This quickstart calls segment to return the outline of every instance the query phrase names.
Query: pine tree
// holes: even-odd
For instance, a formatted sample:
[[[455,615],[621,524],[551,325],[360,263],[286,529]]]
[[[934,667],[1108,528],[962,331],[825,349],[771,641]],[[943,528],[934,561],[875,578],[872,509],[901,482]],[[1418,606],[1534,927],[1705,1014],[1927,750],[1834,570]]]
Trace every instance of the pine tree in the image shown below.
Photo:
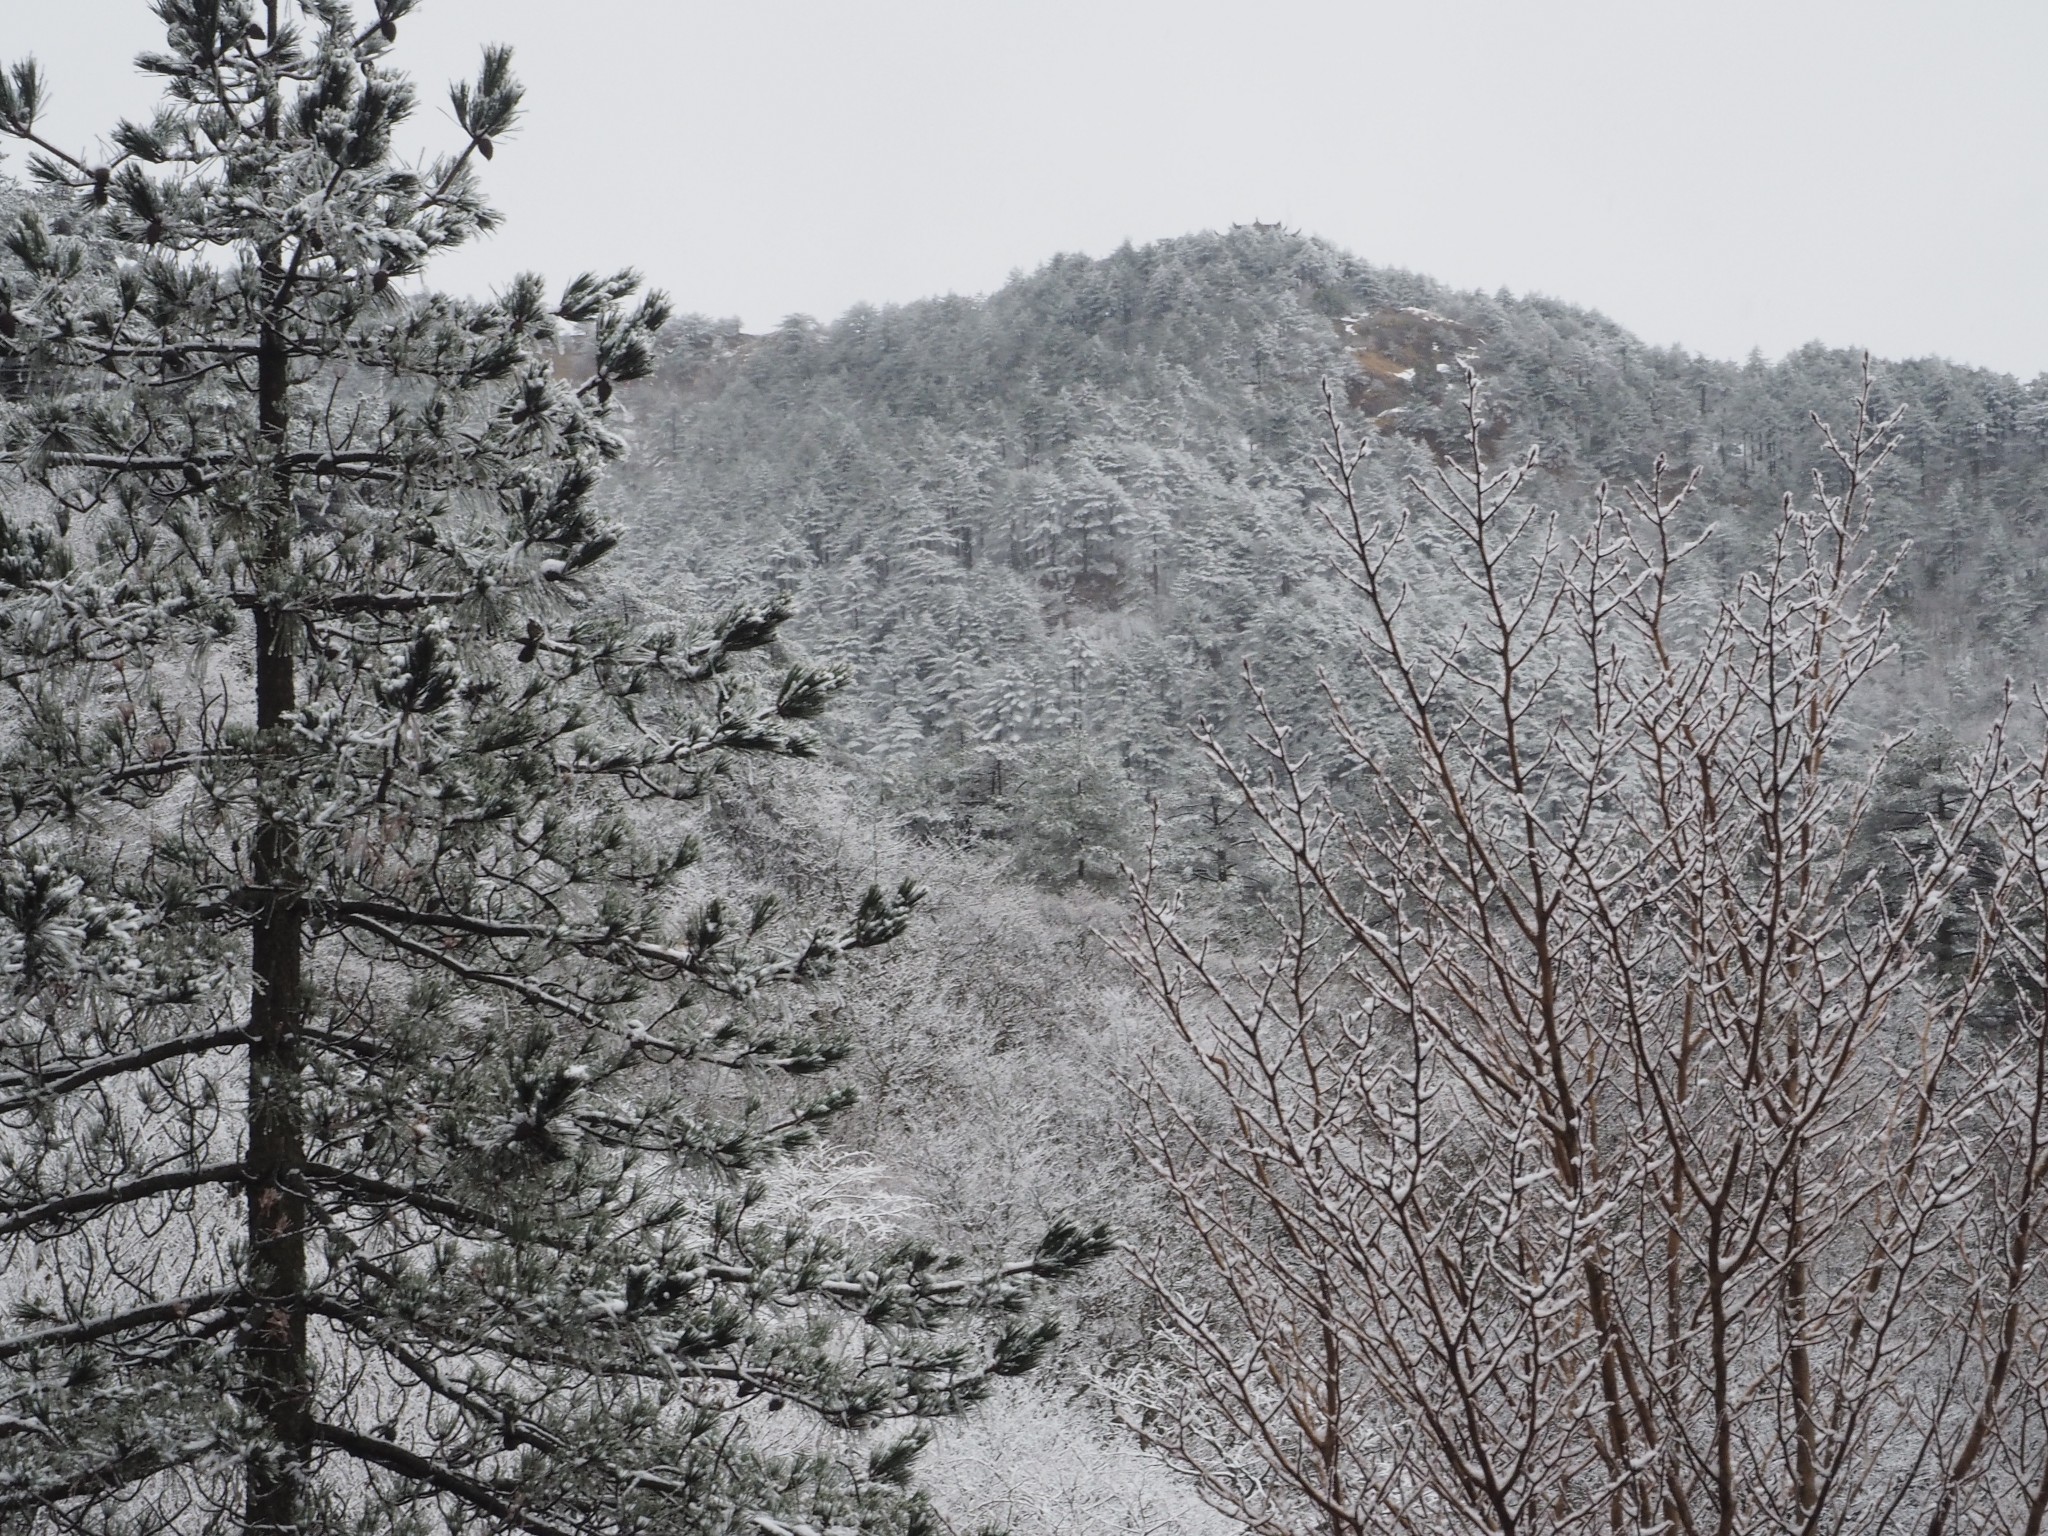
[[[837,674],[764,664],[787,610],[773,601],[692,623],[608,594],[597,573],[616,540],[594,501],[617,388],[647,374],[667,306],[629,274],[577,278],[551,303],[531,277],[480,303],[420,291],[429,259],[493,225],[475,174],[517,120],[520,92],[503,49],[451,95],[460,152],[420,168],[390,149],[415,98],[387,54],[414,0],[381,0],[367,19],[340,0],[156,0],[168,42],[141,64],[165,83],[159,115],[117,128],[108,164],[66,156],[37,135],[41,78],[24,64],[0,80],[0,130],[30,145],[38,189],[12,224],[0,277],[0,355],[26,384],[0,400],[0,987],[0,1272],[16,1324],[0,1344],[0,1515],[66,1529],[678,1531],[917,1530],[931,1518],[905,1485],[922,1418],[957,1408],[1037,1360],[1053,1334],[1028,1292],[1101,1253],[1103,1234],[1058,1226],[1029,1258],[983,1273],[912,1241],[860,1254],[764,1213],[753,1169],[811,1135],[846,1095],[805,1086],[842,1048],[779,1017],[773,996],[900,932],[918,893],[870,891],[845,921],[781,939],[772,898],[737,905],[707,896],[681,816],[734,754],[801,757]],[[563,327],[587,333],[588,376],[564,378]],[[785,1404],[812,1428],[761,1433]],[[896,1419],[909,1435],[850,1435]]]

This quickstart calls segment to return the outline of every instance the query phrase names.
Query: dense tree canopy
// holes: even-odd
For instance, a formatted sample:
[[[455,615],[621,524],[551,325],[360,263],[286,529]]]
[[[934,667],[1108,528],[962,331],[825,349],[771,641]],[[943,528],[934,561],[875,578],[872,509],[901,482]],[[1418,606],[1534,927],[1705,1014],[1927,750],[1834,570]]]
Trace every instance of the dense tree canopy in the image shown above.
[[[1536,483],[1549,501],[1585,507],[1598,480],[1644,474],[1658,452],[1704,471],[1695,506],[1724,530],[1712,556],[1729,576],[1758,555],[1782,495],[1820,466],[1808,413],[1834,413],[1859,389],[1860,357],[1820,347],[1737,365],[1647,346],[1601,316],[1545,299],[1459,292],[1273,227],[1250,226],[1050,263],[986,297],[854,310],[827,326],[796,318],[764,337],[695,319],[676,326],[644,411],[630,506],[653,589],[725,594],[771,578],[799,593],[813,617],[805,643],[855,667],[849,726],[904,809],[931,833],[1018,849],[1033,815],[1011,790],[1042,776],[1039,759],[1072,735],[1120,773],[1130,801],[1156,800],[1174,865],[1205,880],[1244,863],[1210,796],[1216,785],[1182,730],[1195,719],[1243,720],[1237,665],[1252,656],[1304,731],[1317,728],[1315,666],[1344,666],[1340,593],[1320,548],[1309,457],[1320,381],[1339,380],[1351,421],[1374,445],[1359,491],[1382,507],[1457,440],[1464,366],[1487,378],[1490,452],[1509,442],[1545,445]],[[1878,405],[1908,405],[1875,538],[1915,544],[1887,598],[1902,626],[1907,694],[1947,716],[1988,710],[2006,671],[2035,665],[2048,489],[2048,397],[2041,386],[1926,358],[1875,366]],[[1059,873],[1026,846],[1016,862],[1039,879]]]

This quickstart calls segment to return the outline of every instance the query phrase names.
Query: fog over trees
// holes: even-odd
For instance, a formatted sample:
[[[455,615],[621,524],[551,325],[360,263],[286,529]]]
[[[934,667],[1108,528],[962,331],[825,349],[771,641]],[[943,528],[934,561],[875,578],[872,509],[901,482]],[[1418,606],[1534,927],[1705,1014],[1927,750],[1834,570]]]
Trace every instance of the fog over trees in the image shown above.
[[[433,257],[494,227],[486,179],[522,104],[502,49],[449,95],[446,154],[403,162],[405,0],[162,0],[164,109],[83,160],[41,140],[34,67],[1,76],[0,494],[0,1526],[27,1531],[1038,1532],[2029,1532],[2048,1523],[2048,1303],[2036,1254],[2048,1188],[2048,765],[2037,679],[2048,662],[2048,382],[1815,348],[1736,365],[1646,346],[1598,315],[1547,300],[1458,292],[1268,225],[1053,261],[996,292],[743,331],[672,307],[623,269],[459,299],[435,292]]]

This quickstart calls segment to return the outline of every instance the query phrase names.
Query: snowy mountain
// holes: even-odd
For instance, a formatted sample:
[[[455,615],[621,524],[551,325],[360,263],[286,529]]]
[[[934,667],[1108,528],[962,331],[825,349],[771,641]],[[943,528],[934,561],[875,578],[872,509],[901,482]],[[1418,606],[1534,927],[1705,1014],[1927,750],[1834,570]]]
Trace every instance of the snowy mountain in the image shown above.
[[[1646,476],[1658,455],[1699,470],[1723,568],[1734,568],[1783,493],[1804,494],[1826,451],[1810,417],[1839,421],[1854,408],[1862,357],[1814,344],[1779,361],[1732,364],[1647,346],[1602,316],[1545,299],[1459,292],[1266,225],[1052,262],[987,297],[855,310],[826,325],[798,316],[764,337],[697,320],[679,327],[657,383],[636,400],[640,461],[619,488],[645,578],[696,598],[784,588],[799,600],[799,644],[852,666],[858,689],[839,719],[840,740],[923,836],[1003,843],[1021,868],[1045,881],[1105,880],[1158,809],[1173,862],[1190,874],[1228,877],[1233,839],[1186,731],[1200,717],[1228,730],[1242,709],[1246,661],[1283,703],[1307,701],[1319,666],[1345,671],[1345,623],[1324,562],[1313,457],[1327,383],[1345,429],[1374,440],[1369,489],[1388,510],[1462,438],[1467,369],[1484,381],[1483,448],[1497,458],[1541,445],[1544,498],[1584,506],[1598,482]],[[2038,655],[2048,477],[2048,387],[1930,359],[1874,365],[1878,409],[1906,408],[1905,435],[1877,511],[1880,546],[1912,544],[1892,588],[1905,644],[1896,694],[1962,718]]]

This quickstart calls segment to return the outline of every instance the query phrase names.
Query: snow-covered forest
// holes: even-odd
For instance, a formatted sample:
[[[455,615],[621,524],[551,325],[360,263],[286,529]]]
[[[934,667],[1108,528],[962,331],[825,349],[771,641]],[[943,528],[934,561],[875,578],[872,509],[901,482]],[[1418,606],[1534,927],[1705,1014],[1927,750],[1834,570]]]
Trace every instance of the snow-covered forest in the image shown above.
[[[1837,418],[1855,402],[1862,358],[1817,347],[1740,367],[1646,347],[1600,316],[1543,300],[1453,292],[1284,230],[1244,227],[1090,259],[1060,258],[982,301],[944,299],[747,337],[700,319],[677,322],[656,380],[633,404],[636,459],[617,483],[618,508],[638,534],[632,560],[695,593],[795,592],[807,651],[852,666],[857,680],[834,744],[931,834],[995,844],[1032,878],[1065,884],[1080,870],[1110,889],[1157,802],[1177,855],[1197,875],[1229,868],[1229,837],[1186,726],[1240,717],[1242,660],[1312,718],[1317,666],[1343,666],[1348,627],[1314,509],[1320,389],[1332,382],[1377,448],[1365,473],[1385,498],[1458,439],[1467,368],[1486,382],[1488,450],[1506,457],[1540,445],[1542,498],[1564,508],[1649,471],[1655,456],[1704,471],[1696,505],[1720,529],[1712,558],[1729,574],[1753,560],[1787,491],[1803,499],[1825,452],[1809,417]],[[2048,491],[2048,396],[2041,387],[1931,359],[1874,365],[1878,408],[1907,407],[1871,547],[1912,549],[1889,587],[1901,648],[1894,702],[1956,723],[1981,717],[2009,676],[2035,676],[2043,607],[2041,502]]]
[[[1333,720],[1323,688],[1354,698],[1374,685],[1344,538],[1328,524],[1331,420],[1359,454],[1348,482],[1374,517],[1412,519],[1400,568],[1422,633],[1474,622],[1457,520],[1434,516],[1423,497],[1471,434],[1467,388],[1480,380],[1478,444],[1488,461],[1511,469],[1538,449],[1521,494],[1582,537],[1603,483],[1617,503],[1665,457],[1665,493],[1698,475],[1672,525],[1704,541],[1680,581],[1693,625],[1773,555],[1786,498],[1850,494],[1821,423],[1894,422],[1857,552],[1880,641],[1844,705],[1845,790],[1871,775],[1835,855],[1866,869],[1895,838],[1916,850],[1962,802],[1972,749],[2012,680],[2039,676],[2048,401],[2038,386],[1932,359],[1897,363],[1818,348],[1738,366],[1646,347],[1600,316],[1542,300],[1454,292],[1281,229],[1242,227],[1090,259],[1060,258],[981,301],[946,299],[749,336],[708,321],[680,321],[654,378],[632,401],[635,457],[614,481],[618,516],[638,534],[637,581],[702,602],[773,590],[797,595],[796,651],[849,669],[853,683],[827,758],[840,803],[833,833],[798,840],[865,870],[972,869],[1021,906],[992,932],[986,895],[942,889],[923,928],[875,967],[884,976],[967,941],[950,986],[988,974],[1007,998],[1021,953],[1048,988],[1021,1011],[962,996],[940,1010],[965,1036],[926,1024],[907,1033],[920,1051],[951,1037],[943,1069],[870,1090],[859,1152],[917,1182],[930,1211],[973,1224],[1012,1202],[1016,1140],[993,1106],[1031,1103],[1048,1128],[1024,1137],[1049,1211],[1080,1169],[1124,1237],[1199,1298],[1196,1206],[1173,1213],[1174,1181],[1102,1180],[1133,1135],[1168,1167],[1172,1149],[1129,1086],[1160,1064],[1141,986],[1109,951],[1124,947],[1131,872],[1150,866],[1143,899],[1176,903],[1229,945],[1267,937],[1294,884],[1255,795],[1218,764],[1276,721],[1346,807],[1371,769]],[[1152,1313],[1164,1294],[1112,1278],[1081,1315],[1096,1337],[1069,1352],[1072,1430],[1100,1436],[1119,1415],[1144,1445],[1186,1343]],[[1248,1494],[1218,1529],[1393,1528],[1272,1510],[1272,1479],[1212,1447]],[[1135,1510],[1157,1494],[1128,1470],[1098,1488],[1107,1528],[1150,1529]],[[926,1001],[876,1019],[861,1056],[883,1073]],[[988,1100],[979,1131],[954,1123],[963,1071]],[[1064,1471],[1040,1493],[1042,1530],[1065,1529]],[[1270,1230],[1245,1240],[1247,1274],[1284,1261]],[[1188,982],[1148,949],[1153,1005]],[[1106,1059],[1126,1086],[1105,1103],[1098,1087]],[[1262,1104],[1278,1126],[1301,1111],[1285,1099]],[[771,792],[753,813],[791,814]],[[1089,971],[1079,995],[1054,983]]]
[[[523,106],[504,52],[452,92],[446,154],[421,166],[395,156],[409,5],[163,0],[165,108],[83,160],[43,137],[35,69],[0,76],[0,388],[0,1528],[35,1532],[1078,1533],[2029,1532],[2048,1520],[2048,746],[2048,381],[1815,348],[1737,365],[1646,345],[1597,314],[1543,299],[1461,292],[1263,223],[1049,263],[993,292],[744,330],[673,308],[629,271],[443,295],[432,260],[492,228],[487,168]]]

